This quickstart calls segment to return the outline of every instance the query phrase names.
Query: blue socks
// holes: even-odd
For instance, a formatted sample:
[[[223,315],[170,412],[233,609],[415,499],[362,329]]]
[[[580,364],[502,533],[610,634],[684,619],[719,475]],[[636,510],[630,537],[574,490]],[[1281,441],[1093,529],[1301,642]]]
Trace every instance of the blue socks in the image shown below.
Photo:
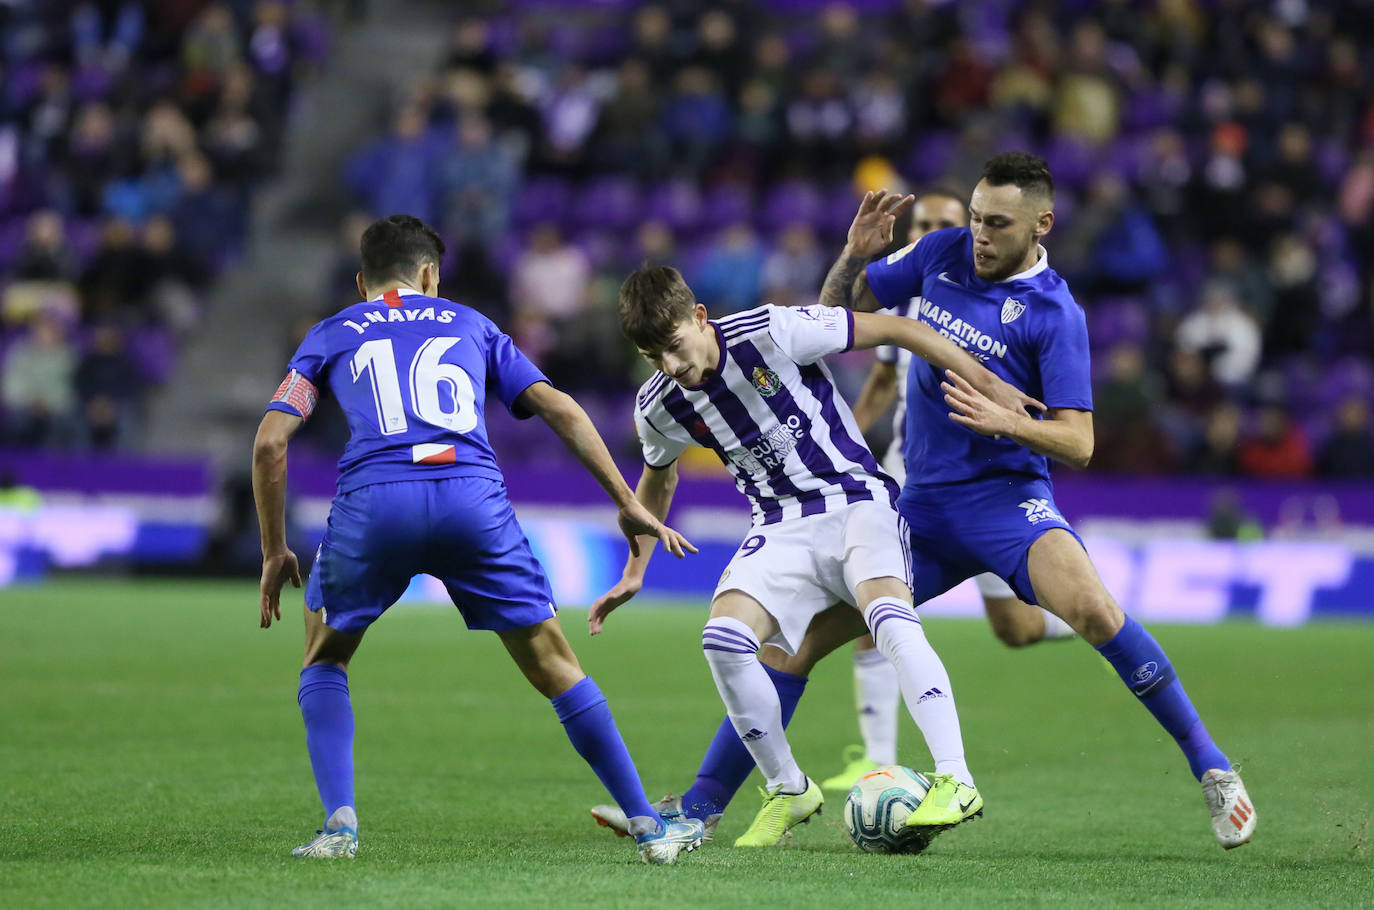
[[[551,702],[575,749],[590,766],[628,818],[648,817],[659,823],[660,817],[647,800],[638,772],[618,730],[604,696],[591,677],[585,677],[567,691],[553,698]]]
[[[354,720],[349,695],[346,669],[332,664],[318,664],[304,668],[300,674],[298,701],[305,725],[307,746],[326,820],[341,806],[354,806],[353,750]]]
[[[1187,759],[1194,776],[1199,779],[1209,769],[1229,770],[1231,766],[1227,758],[1214,743],[1190,700],[1163,650],[1143,626],[1127,615],[1124,625],[1114,637],[1097,649],[1111,664],[1123,681],[1164,728],[1174,737]]]
[[[682,806],[685,815],[705,821],[709,816],[722,813],[732,798],[754,769],[754,761],[727,716],[722,722],[710,744],[699,768],[696,780],[683,796]],[[806,686],[807,678],[783,672],[763,665],[779,695],[784,728],[788,725]]]

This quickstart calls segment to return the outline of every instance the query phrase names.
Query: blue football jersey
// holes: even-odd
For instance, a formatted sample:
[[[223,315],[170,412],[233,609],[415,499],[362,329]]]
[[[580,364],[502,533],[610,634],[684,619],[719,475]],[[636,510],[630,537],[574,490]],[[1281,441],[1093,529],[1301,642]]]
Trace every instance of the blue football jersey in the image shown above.
[[[484,401],[491,392],[519,417],[514,401],[528,386],[547,379],[493,322],[470,308],[447,300],[403,290],[349,307],[313,326],[289,363],[289,373],[268,407],[308,418],[318,389],[328,388],[345,412],[351,435],[339,463],[338,491],[345,492],[373,483],[479,475],[502,480],[484,423]]]
[[[1043,248],[1037,265],[1003,282],[991,283],[975,277],[971,233],[968,228],[949,228],[930,233],[917,242],[867,266],[868,283],[881,306],[895,307],[917,298],[910,313],[962,346],[1000,377],[1053,408],[1093,410],[1086,317],[1062,279],[1049,267]],[[908,373],[907,416],[904,449],[908,487],[965,482],[1008,472],[1049,478],[1049,459],[1011,440],[983,436],[951,420],[941,389],[942,371],[914,357]]]

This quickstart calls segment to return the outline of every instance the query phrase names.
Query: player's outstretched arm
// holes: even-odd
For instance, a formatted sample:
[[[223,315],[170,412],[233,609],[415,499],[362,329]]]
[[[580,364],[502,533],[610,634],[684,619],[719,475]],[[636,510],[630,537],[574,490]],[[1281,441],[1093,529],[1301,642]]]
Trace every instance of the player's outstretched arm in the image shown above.
[[[870,313],[854,313],[853,349],[863,349],[886,344],[905,348],[938,368],[955,372],[989,399],[1004,408],[1023,413],[1027,407],[1043,411],[1044,405],[1003,380],[980,363],[964,349],[929,326],[915,319]]]
[[[261,533],[263,564],[260,586],[260,628],[269,628],[274,618],[280,620],[280,591],[288,580],[298,589],[301,585],[298,559],[286,544],[285,523],[286,458],[289,439],[303,422],[301,417],[278,410],[269,410],[263,417],[254,442],[252,473],[254,495]]]
[[[589,630],[592,635],[600,634],[605,619],[610,613],[634,597],[642,588],[647,568],[657,541],[652,535],[639,538],[637,549],[633,546],[621,578],[613,588],[594,602],[589,613]],[[635,490],[636,501],[657,521],[662,522],[667,516],[675,491],[678,478],[676,461],[657,470],[646,465]]]
[[[639,548],[638,538],[642,535],[649,536],[662,543],[674,556],[681,558],[688,552],[697,552],[695,547],[682,535],[665,525],[638,502],[611,457],[605,444],[588,415],[574,399],[546,382],[536,382],[518,396],[517,401],[521,407],[543,419],[600,484],[618,508],[618,522],[630,545],[631,553],[637,553]]]
[[[895,363],[875,362],[852,408],[852,412],[860,432],[866,434],[880,415],[886,411],[896,399],[898,378]]]
[[[884,189],[866,194],[849,229],[846,246],[826,276],[819,299],[821,305],[845,307],[867,312],[879,309],[879,303],[868,286],[865,268],[869,261],[891,243],[896,219],[914,204],[915,196],[890,194]]]
[[[984,435],[1010,438],[1034,451],[1075,467],[1087,467],[1095,446],[1092,412],[1083,410],[1063,408],[1049,409],[1044,420],[1036,420],[1022,411],[1006,408],[991,400],[953,371],[946,370],[947,381],[942,384],[946,402],[952,408],[949,418]]]

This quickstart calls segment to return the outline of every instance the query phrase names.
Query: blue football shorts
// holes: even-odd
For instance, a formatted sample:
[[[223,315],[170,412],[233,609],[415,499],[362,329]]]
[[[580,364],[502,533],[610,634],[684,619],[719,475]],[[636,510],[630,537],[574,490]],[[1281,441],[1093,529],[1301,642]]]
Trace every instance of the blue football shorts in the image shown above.
[[[914,602],[918,605],[957,585],[965,579],[988,571],[1004,579],[1020,599],[1029,604],[1038,604],[1029,578],[1028,556],[1031,545],[1049,529],[1064,529],[1082,543],[1081,539],[1059,512],[1054,502],[1052,485],[1043,478],[1026,475],[1009,475],[966,483],[907,487],[898,500],[898,510],[910,527]]]
[[[359,635],[401,596],[416,574],[429,574],[441,580],[469,628],[496,631],[527,627],[548,620],[556,614],[549,582],[518,523],[502,482],[484,477],[454,477],[443,479],[370,484],[334,497],[326,528],[305,593],[306,606],[313,611],[323,609],[326,624],[337,631]]]

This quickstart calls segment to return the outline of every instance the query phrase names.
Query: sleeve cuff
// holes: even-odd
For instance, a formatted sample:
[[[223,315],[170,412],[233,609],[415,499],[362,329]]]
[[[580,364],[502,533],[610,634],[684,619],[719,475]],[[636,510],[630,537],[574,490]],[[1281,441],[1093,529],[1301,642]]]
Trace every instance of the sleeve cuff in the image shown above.
[[[264,414],[268,411],[281,411],[300,418],[305,419],[298,409],[285,401],[272,401],[265,407]]]
[[[853,349],[855,338],[855,329],[854,314],[852,310],[845,309],[845,313],[847,324],[847,341],[845,346],[841,352],[847,352]]]
[[[520,406],[518,400],[525,390],[541,382],[548,382],[546,377],[541,375],[531,378],[520,387],[507,403],[508,410],[516,419],[523,420],[533,417],[534,413]]]
[[[675,458],[661,465],[656,465],[649,462],[647,460],[644,462],[645,466],[651,470],[657,471],[664,470],[674,465],[679,460]]]

